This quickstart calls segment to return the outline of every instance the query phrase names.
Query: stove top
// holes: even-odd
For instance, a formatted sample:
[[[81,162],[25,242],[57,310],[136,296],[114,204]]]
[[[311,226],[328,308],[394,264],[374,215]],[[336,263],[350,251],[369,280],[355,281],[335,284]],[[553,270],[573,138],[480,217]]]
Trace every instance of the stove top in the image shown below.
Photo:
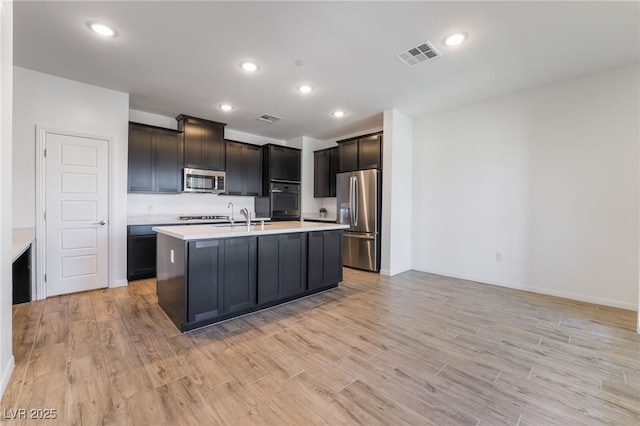
[[[188,220],[229,220],[229,216],[213,215],[185,215],[183,216],[179,216],[178,220],[183,220],[187,221]]]

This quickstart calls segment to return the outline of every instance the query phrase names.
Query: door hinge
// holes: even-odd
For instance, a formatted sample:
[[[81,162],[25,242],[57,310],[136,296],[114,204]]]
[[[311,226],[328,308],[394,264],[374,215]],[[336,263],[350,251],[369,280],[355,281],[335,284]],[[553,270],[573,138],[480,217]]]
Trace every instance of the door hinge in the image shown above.
[[[44,157],[46,157],[46,148],[44,151]]]
[[[43,214],[44,220],[46,220],[46,210]]]
[[[45,274],[44,277],[44,281],[46,284],[47,280],[47,274]]]

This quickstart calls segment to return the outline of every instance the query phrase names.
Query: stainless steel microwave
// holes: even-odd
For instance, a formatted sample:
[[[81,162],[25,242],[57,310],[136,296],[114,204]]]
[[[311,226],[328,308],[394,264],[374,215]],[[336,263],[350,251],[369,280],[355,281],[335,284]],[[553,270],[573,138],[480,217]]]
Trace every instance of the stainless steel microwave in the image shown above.
[[[226,173],[223,171],[217,171],[197,169],[187,168],[183,168],[183,192],[208,193],[225,193],[225,185]]]

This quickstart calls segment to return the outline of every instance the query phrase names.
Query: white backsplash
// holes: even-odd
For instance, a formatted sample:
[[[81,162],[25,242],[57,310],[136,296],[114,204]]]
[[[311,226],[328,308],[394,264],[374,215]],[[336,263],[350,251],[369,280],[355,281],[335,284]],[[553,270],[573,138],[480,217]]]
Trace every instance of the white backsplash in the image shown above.
[[[234,212],[237,217],[241,208],[247,208],[250,212],[255,212],[254,197],[234,196],[211,194],[138,194],[128,193],[128,216],[149,215],[158,215],[173,214],[177,215],[194,214],[230,215],[231,209],[227,207],[231,201],[234,205]]]
[[[326,198],[313,198],[306,201],[312,203],[312,205],[308,205],[303,207],[304,213],[318,213],[320,208],[324,207],[330,215],[331,213],[335,214],[337,210],[337,200],[334,196],[330,198],[328,197]]]

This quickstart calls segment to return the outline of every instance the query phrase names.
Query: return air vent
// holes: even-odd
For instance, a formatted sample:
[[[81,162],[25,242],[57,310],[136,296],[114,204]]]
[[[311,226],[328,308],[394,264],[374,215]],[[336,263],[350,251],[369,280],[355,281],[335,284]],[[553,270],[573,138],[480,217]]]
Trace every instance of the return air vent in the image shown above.
[[[413,67],[421,63],[433,58],[440,56],[440,53],[427,41],[417,46],[401,52],[395,55],[397,58],[408,66]]]
[[[279,117],[267,114],[264,114],[255,118],[258,120],[267,123],[273,123],[282,119]]]

